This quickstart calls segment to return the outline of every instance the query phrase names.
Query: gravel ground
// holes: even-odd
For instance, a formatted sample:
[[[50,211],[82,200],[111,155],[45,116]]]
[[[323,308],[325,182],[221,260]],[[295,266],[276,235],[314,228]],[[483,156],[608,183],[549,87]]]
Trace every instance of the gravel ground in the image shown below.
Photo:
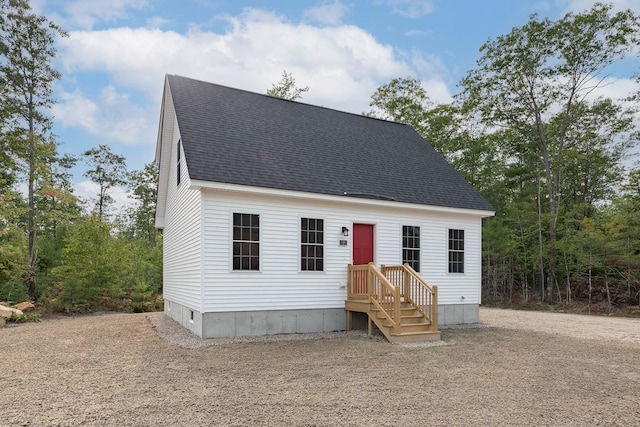
[[[401,346],[358,332],[285,336],[245,339],[201,340],[185,332],[172,321],[158,314],[120,314],[52,319],[0,329],[0,425],[59,426],[94,425],[123,426],[163,425],[276,426],[335,426],[474,425],[627,426],[640,425],[640,320],[489,309],[481,309],[481,319],[485,327],[445,329],[440,344],[427,346]]]

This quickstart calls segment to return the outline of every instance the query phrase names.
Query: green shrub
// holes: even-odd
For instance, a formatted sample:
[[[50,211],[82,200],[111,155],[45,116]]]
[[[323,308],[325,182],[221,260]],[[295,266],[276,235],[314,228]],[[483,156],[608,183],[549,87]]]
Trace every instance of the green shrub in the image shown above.
[[[19,323],[36,322],[40,322],[41,320],[38,314],[36,313],[24,313],[18,316],[13,316],[5,319],[7,323]]]
[[[132,289],[129,296],[130,304],[132,311],[137,313],[150,311],[152,303],[153,292],[149,285],[143,282],[138,282]]]
[[[62,261],[59,267],[54,268],[53,273],[61,283],[60,299],[59,306],[66,312],[87,312],[101,309],[106,305],[113,306],[112,302],[125,296],[123,285],[128,270],[127,265],[130,253],[126,245],[121,244],[121,240],[112,236],[112,227],[95,216],[82,221],[68,238],[67,244],[62,253]]]
[[[24,301],[27,297],[27,290],[24,278],[26,271],[27,250],[25,234],[20,230],[16,229],[0,229],[0,300],[6,301],[10,303]]]

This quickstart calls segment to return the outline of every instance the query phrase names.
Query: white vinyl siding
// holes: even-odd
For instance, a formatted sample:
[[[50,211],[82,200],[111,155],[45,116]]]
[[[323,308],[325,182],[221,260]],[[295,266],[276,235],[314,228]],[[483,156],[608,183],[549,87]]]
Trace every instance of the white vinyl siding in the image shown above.
[[[197,311],[201,311],[201,271],[200,267],[201,253],[201,191],[197,189],[190,189],[185,160],[183,155],[180,168],[175,167],[177,163],[177,146],[179,134],[175,123],[175,133],[171,151],[172,155],[170,163],[173,167],[168,168],[169,174],[168,178],[167,199],[165,214],[165,225],[163,235],[163,293],[165,299],[176,302]],[[177,170],[181,170],[181,185],[177,185]]]
[[[330,308],[343,308],[346,296],[347,266],[352,260],[352,236],[344,237],[341,232],[344,225],[352,230],[353,223],[374,224],[374,264],[400,265],[402,261],[401,233],[403,225],[409,224],[420,227],[420,260],[421,274],[429,283],[439,286],[439,304],[459,304],[463,295],[465,303],[479,303],[480,275],[480,217],[475,215],[432,213],[421,210],[372,207],[349,204],[295,199],[284,197],[209,190],[203,190],[203,303],[205,312]],[[234,212],[260,213],[260,238],[261,270],[257,272],[245,271],[240,274],[232,270],[231,244],[232,216]],[[299,269],[300,245],[299,218],[324,218],[324,274],[306,274]],[[465,274],[448,275],[448,228],[465,229]],[[348,246],[340,246],[338,241],[347,239]]]

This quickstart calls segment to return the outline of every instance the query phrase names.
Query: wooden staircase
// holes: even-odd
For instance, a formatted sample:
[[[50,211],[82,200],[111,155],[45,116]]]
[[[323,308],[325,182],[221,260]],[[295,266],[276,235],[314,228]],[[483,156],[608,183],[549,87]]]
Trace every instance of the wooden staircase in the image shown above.
[[[441,335],[437,328],[437,287],[430,285],[408,265],[398,266],[382,266],[380,271],[371,263],[367,265],[356,266],[348,265],[348,298],[344,305],[347,311],[347,329],[350,330],[352,325],[352,312],[365,312],[368,316],[368,331],[371,336],[374,323],[390,342],[409,342],[439,340]]]

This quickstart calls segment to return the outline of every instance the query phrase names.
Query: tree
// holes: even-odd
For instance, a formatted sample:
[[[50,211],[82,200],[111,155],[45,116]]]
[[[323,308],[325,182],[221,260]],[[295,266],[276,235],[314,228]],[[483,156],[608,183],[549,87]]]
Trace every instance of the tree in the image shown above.
[[[466,159],[462,151],[475,150],[478,135],[472,135],[469,117],[465,116],[457,104],[436,104],[430,99],[426,90],[420,81],[411,77],[393,79],[388,83],[379,87],[371,97],[370,105],[372,109],[365,115],[407,124],[413,128],[441,154],[457,167],[456,162]]]
[[[623,188],[623,194],[614,200],[610,209],[612,213],[605,226],[621,258],[619,263],[624,273],[624,283],[626,288],[627,304],[632,305],[640,305],[640,217],[638,213],[640,209],[640,169],[635,169],[629,173],[628,179]],[[635,291],[633,287],[635,282]]]
[[[20,219],[27,211],[24,199],[17,191],[8,190],[0,194],[0,300],[5,301],[20,302],[27,294],[24,279],[24,273],[27,267],[28,256],[26,235],[20,226]]]
[[[574,104],[572,114],[575,122],[567,129],[567,145],[563,169],[565,173],[561,191],[564,195],[565,205],[581,216],[575,220],[580,221],[595,211],[595,205],[599,202],[613,199],[616,195],[616,189],[624,179],[624,169],[621,162],[625,155],[638,139],[638,129],[634,122],[634,115],[632,111],[614,103],[611,99],[597,99],[591,103],[581,102]],[[550,122],[556,126],[561,126],[562,117],[557,116]]]
[[[145,165],[142,170],[132,172],[129,176],[130,180],[129,187],[132,191],[133,197],[139,204],[130,210],[129,215],[131,221],[132,235],[135,237],[142,237],[150,243],[154,243],[158,232],[155,226],[155,216],[157,193],[158,170],[154,163],[150,163]]]
[[[39,213],[37,224],[39,231],[39,236],[37,248],[38,252],[38,285],[39,294],[46,293],[50,283],[49,272],[60,263],[62,251],[66,242],[70,226],[81,217],[81,208],[79,200],[73,193],[70,169],[75,164],[77,159],[73,156],[66,155],[55,159],[48,169],[48,174],[39,181],[36,193],[36,205]]]
[[[434,107],[434,103],[428,96],[426,91],[419,80],[411,77],[405,78],[394,78],[388,83],[379,87],[371,97],[370,106],[374,108],[368,112],[367,115],[406,124],[412,127],[419,133],[424,136],[427,124],[426,125],[427,112]]]
[[[102,308],[102,298],[118,298],[124,295],[123,286],[129,270],[129,263],[132,257],[127,245],[120,244],[119,240],[112,235],[112,226],[94,214],[89,218],[82,219],[70,235],[62,253],[61,265],[53,269],[53,273],[61,280],[62,289],[60,294],[62,309],[67,312],[86,311]]]
[[[23,0],[0,0],[0,73],[1,101],[0,111],[4,112],[4,136],[9,143],[8,149],[13,153],[16,166],[23,174],[27,183],[28,211],[27,229],[28,237],[28,254],[29,258],[26,279],[29,296],[32,300],[37,301],[35,274],[37,262],[36,243],[37,229],[36,225],[37,209],[35,201],[36,182],[46,173],[49,164],[56,152],[56,145],[50,132],[51,121],[46,112],[53,102],[51,84],[61,76],[51,65],[56,53],[54,45],[55,37],[67,35],[62,29],[44,17],[33,14],[28,3]]]
[[[38,186],[36,194],[36,200],[40,217],[38,224],[40,229],[55,236],[59,224],[67,223],[79,216],[81,210],[78,199],[73,193],[73,187],[71,181],[72,176],[70,169],[77,163],[77,157],[68,154],[61,157],[54,158],[48,169],[48,174],[41,179]]]
[[[112,188],[119,185],[125,185],[127,176],[125,158],[112,152],[110,148],[106,145],[102,144],[95,148],[85,151],[83,155],[89,168],[83,175],[100,186],[98,198],[96,202],[97,213],[99,218],[103,219],[108,205],[114,201],[108,192]]]
[[[544,208],[548,213],[546,228],[547,253],[546,300],[551,303],[556,282],[556,243],[562,193],[566,169],[566,152],[576,142],[571,140],[571,133],[580,131],[580,116],[576,114],[576,104],[589,103],[589,96],[604,83],[604,74],[608,66],[625,55],[637,41],[638,22],[636,17],[629,11],[612,14],[608,5],[596,4],[592,9],[581,14],[568,14],[556,22],[532,15],[527,24],[481,46],[482,55],[475,70],[471,70],[462,82],[467,107],[479,112],[486,125],[501,128],[508,128],[519,133],[521,139],[520,156],[532,152],[540,161],[543,184],[545,188]]]
[[[297,87],[295,79],[291,73],[287,73],[284,69],[281,80],[277,84],[273,84],[271,89],[267,90],[266,94],[270,96],[294,101],[302,98],[302,94],[309,91],[308,85],[302,88]]]

